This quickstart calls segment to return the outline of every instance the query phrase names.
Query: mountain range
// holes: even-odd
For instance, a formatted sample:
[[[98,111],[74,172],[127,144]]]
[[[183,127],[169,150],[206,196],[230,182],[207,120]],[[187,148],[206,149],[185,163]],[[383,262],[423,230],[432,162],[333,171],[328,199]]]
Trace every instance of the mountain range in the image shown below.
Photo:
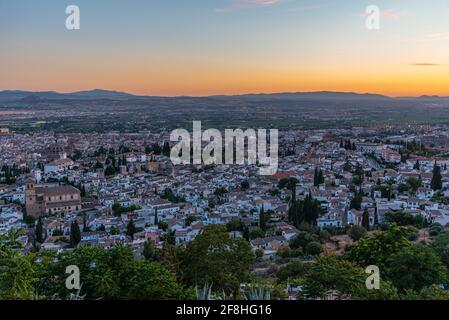
[[[175,98],[208,98],[218,100],[224,99],[229,100],[243,100],[252,101],[275,100],[319,101],[380,101],[403,100],[413,100],[431,102],[449,101],[449,97],[433,96],[424,95],[419,97],[389,97],[384,95],[367,93],[340,92],[324,91],[318,91],[316,92],[293,92],[271,93],[260,93],[236,95],[216,95],[205,97],[172,97]],[[114,100],[146,99],[149,98],[162,98],[155,96],[141,96],[123,92],[99,89],[87,91],[80,91],[69,93],[61,93],[54,91],[36,91],[8,90],[0,91],[0,102],[17,102],[15,101],[32,102],[46,100],[64,100],[68,99],[83,100],[95,100],[99,99]]]

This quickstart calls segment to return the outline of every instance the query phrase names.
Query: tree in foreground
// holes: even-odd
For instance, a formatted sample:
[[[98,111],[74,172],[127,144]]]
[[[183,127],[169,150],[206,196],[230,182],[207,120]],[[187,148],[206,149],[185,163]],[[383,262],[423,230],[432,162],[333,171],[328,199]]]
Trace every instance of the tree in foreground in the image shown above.
[[[152,260],[155,258],[156,252],[156,248],[153,241],[149,239],[150,240],[145,241],[143,251],[143,256],[144,256],[146,260]]]
[[[404,248],[392,256],[388,260],[388,277],[397,288],[401,291],[408,289],[419,291],[434,285],[441,285],[447,282],[447,270],[439,258],[430,247],[420,244],[416,245],[410,246]]]
[[[410,244],[407,238],[409,231],[407,227],[400,227],[392,225],[389,230],[382,232],[377,232],[372,236],[363,238],[354,244],[348,247],[347,251],[344,255],[345,259],[353,262],[361,266],[377,265],[381,269],[385,270],[386,262],[389,257],[398,252],[405,247],[410,246]]]
[[[236,295],[238,292],[240,284],[248,280],[250,267],[254,260],[254,256],[248,242],[243,239],[231,239],[228,234],[225,226],[215,225],[210,225],[204,229],[203,233],[197,237],[188,245],[182,261],[184,281],[191,286],[209,284],[213,284],[214,290]]]
[[[10,293],[16,292],[14,299],[51,299],[57,296],[63,299],[73,293],[66,288],[65,283],[67,276],[65,272],[67,265],[77,265],[80,270],[81,295],[85,295],[85,299],[119,300],[138,299],[150,300],[155,299],[193,299],[193,290],[184,288],[178,283],[175,275],[159,263],[135,259],[131,247],[117,245],[107,250],[96,247],[83,246],[60,254],[54,252],[44,251],[32,255],[12,257],[11,265],[21,263],[22,269],[15,282],[24,281],[29,287],[24,287],[20,295],[13,283],[0,283],[0,297],[4,296],[4,292]],[[0,279],[4,279],[7,275],[5,270],[0,269]],[[21,259],[32,259],[29,264],[24,264]]]
[[[303,297],[307,299],[326,299],[330,294],[336,299],[397,299],[398,295],[396,289],[389,283],[385,281],[381,281],[379,290],[368,290],[365,283],[367,276],[364,269],[349,261],[340,259],[335,255],[327,255],[316,259],[315,263],[309,265],[305,275],[300,279],[303,286]]]

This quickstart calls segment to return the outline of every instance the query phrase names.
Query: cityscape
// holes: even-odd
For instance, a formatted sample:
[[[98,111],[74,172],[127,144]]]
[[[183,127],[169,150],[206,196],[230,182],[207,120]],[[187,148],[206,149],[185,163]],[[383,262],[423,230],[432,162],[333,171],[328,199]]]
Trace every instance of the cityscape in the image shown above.
[[[28,35],[6,16],[8,12],[26,20],[30,12],[19,13],[27,1],[0,1],[0,35],[11,51],[0,53],[0,293],[0,300],[215,300],[244,301],[253,300],[302,302],[312,300],[449,300],[449,73],[443,59],[447,59],[447,34],[422,43],[421,52],[404,52],[391,43],[389,33],[402,36],[400,23],[414,24],[407,19],[422,13],[426,18],[439,16],[438,9],[448,5],[439,0],[431,10],[419,1],[393,9],[380,0],[380,31],[365,30],[365,15],[349,14],[356,22],[338,23],[346,31],[359,22],[364,33],[377,32],[375,42],[379,42],[385,29],[386,47],[392,50],[391,61],[366,62],[365,48],[351,54],[356,61],[339,56],[347,51],[334,42],[335,58],[308,50],[296,65],[287,53],[284,61],[273,61],[271,77],[260,59],[277,51],[271,48],[258,56],[259,42],[242,43],[265,16],[276,30],[285,27],[277,15],[312,13],[319,16],[330,3],[312,5],[310,1],[217,1],[214,5],[198,0],[194,10],[173,0],[182,10],[154,1],[161,20],[167,10],[208,13],[204,18],[224,40],[220,44],[194,22],[184,32],[190,34],[193,44],[164,28],[163,39],[146,29],[155,47],[154,65],[137,53],[145,44],[124,48],[136,38],[115,42],[113,56],[102,56],[102,50],[118,39],[109,39],[91,16],[99,6],[82,0],[72,7],[41,1],[49,20]],[[140,36],[149,25],[140,20],[148,3],[138,2],[128,7],[119,1],[104,11],[113,16],[121,9],[130,26],[113,28],[119,36]],[[72,51],[83,56],[65,68],[59,47],[53,51],[47,41],[59,41],[62,47],[69,48],[63,34],[91,49],[88,55],[82,47]],[[15,42],[26,39],[43,43],[33,58]],[[223,23],[229,28],[237,16],[246,18],[241,36],[221,30]],[[207,316],[215,310],[183,306],[176,314]],[[284,43],[284,36],[267,35],[269,44],[295,51],[294,45]],[[234,51],[227,49],[229,36],[241,45],[241,61],[234,62]],[[105,37],[96,49],[87,30],[96,26]],[[347,1],[341,12],[364,12],[366,6]],[[270,305],[254,304],[250,314],[270,315]],[[318,40],[303,40],[317,45],[329,23],[323,20],[315,32]],[[399,56],[407,63],[397,67],[395,78],[389,78],[389,67]],[[49,27],[56,24],[54,14],[62,20],[61,29],[47,36]],[[325,74],[314,64],[317,58],[334,71]],[[234,71],[245,62],[248,68],[235,75]],[[354,49],[366,41],[354,38]],[[358,63],[370,65],[363,72],[357,67]],[[436,28],[449,27],[445,21],[435,24]],[[291,71],[284,70],[283,62],[292,64]],[[278,76],[290,78],[287,86]],[[133,34],[134,23],[142,28]],[[73,77],[64,77],[64,72],[73,72]],[[366,82],[367,73],[376,78]],[[427,60],[419,55],[434,54]],[[295,24],[286,19],[288,29]]]

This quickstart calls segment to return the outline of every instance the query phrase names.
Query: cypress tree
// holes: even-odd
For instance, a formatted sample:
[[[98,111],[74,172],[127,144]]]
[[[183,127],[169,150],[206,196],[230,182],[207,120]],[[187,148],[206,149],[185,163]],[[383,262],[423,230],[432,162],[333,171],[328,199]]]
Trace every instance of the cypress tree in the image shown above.
[[[158,216],[157,211],[158,211],[156,207],[155,209],[155,214],[154,221],[154,225],[158,225],[159,220],[158,222]]]
[[[318,180],[319,178],[318,167],[315,167],[314,174],[314,185],[315,187],[319,186],[319,180]]]
[[[324,182],[324,178],[322,170],[320,168],[318,175],[318,184],[323,184]]]
[[[75,248],[78,245],[81,240],[81,232],[78,224],[76,220],[71,224],[70,239],[70,243],[71,247]]]
[[[136,232],[137,231],[133,220],[132,218],[128,223],[126,228],[127,230],[127,235],[130,236],[132,241],[134,240],[134,235]]]
[[[437,164],[436,162],[435,162],[433,170],[433,174],[431,182],[431,186],[434,191],[439,190],[442,188],[442,182],[441,169]]]
[[[366,207],[363,213],[362,220],[362,226],[367,230],[369,230],[369,213],[367,208]]]
[[[377,227],[379,223],[378,218],[377,206],[375,206],[374,219],[374,226]]]
[[[264,209],[264,207],[263,204],[259,214],[259,227],[264,231],[266,231],[266,223]]]
[[[248,241],[250,240],[249,229],[247,226],[244,226],[243,231],[243,235],[242,235],[244,239],[246,239]]]
[[[162,151],[163,155],[168,156],[170,155],[170,146],[168,142],[165,142],[163,145]]]
[[[35,238],[38,243],[42,243],[43,241],[43,226],[41,217],[39,217],[35,230]]]
[[[414,169],[419,170],[420,170],[420,165],[419,160],[417,160],[414,166]]]

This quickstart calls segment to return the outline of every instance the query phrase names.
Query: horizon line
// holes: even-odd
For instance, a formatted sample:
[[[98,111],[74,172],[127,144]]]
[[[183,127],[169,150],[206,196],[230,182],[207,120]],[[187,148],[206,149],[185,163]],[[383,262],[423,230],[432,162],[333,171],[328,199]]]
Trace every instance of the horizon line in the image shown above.
[[[42,90],[12,89],[0,89],[0,93],[5,92],[15,92],[13,91],[21,92],[42,93],[46,93],[67,94],[67,95],[85,92],[103,91],[112,93],[125,94],[137,97],[161,97],[174,98],[179,97],[202,98],[222,96],[227,97],[235,97],[249,95],[264,95],[287,94],[321,93],[337,93],[363,95],[373,95],[382,96],[393,99],[398,98],[413,98],[428,97],[449,98],[449,95],[444,95],[426,94],[426,93],[415,95],[392,95],[380,93],[367,92],[347,91],[322,90],[310,91],[284,91],[262,92],[234,93],[222,93],[198,95],[191,95],[187,94],[175,95],[145,94],[141,94],[113,89],[95,88],[90,89],[86,89],[71,91]]]

